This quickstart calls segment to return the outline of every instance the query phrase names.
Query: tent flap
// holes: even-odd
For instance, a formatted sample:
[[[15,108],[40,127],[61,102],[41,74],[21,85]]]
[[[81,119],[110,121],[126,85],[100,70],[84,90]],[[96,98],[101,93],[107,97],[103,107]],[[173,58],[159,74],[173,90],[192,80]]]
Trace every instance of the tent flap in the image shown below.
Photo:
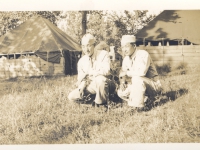
[[[44,52],[36,51],[35,54],[44,60],[50,62],[54,63],[58,63],[59,65],[60,61],[61,53],[60,51],[56,51]]]
[[[78,73],[77,68],[78,57],[77,56],[78,53],[73,51],[65,50],[63,50],[63,55],[65,59],[65,74],[68,75],[73,75]]]

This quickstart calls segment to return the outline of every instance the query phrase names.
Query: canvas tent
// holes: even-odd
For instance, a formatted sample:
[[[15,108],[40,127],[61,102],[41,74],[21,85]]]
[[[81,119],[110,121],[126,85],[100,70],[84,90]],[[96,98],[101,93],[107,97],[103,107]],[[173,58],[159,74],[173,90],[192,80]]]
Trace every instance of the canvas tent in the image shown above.
[[[155,64],[160,65],[168,64],[172,67],[178,67],[182,65],[182,64],[187,65],[191,65],[191,66],[200,64],[200,32],[199,28],[200,22],[200,10],[166,10],[161,13],[155,18],[146,26],[141,29],[136,35],[137,41],[137,45],[139,45],[139,49],[143,49],[149,52],[150,55]]]
[[[0,55],[17,54],[15,55],[20,54],[29,53],[31,52],[35,54],[44,60],[50,62],[54,64],[59,64],[60,62],[61,56],[63,56],[65,64],[65,71],[64,69],[65,74],[72,74],[76,73],[77,68],[76,67],[77,60],[76,55],[77,54],[81,53],[81,48],[79,44],[73,39],[54,25],[48,20],[40,16],[34,16],[14,29],[7,33],[1,37],[0,38]]]
[[[161,41],[166,40],[164,41],[177,40],[185,40],[190,42],[194,44],[200,44],[200,32],[199,28],[200,22],[200,10],[165,10],[155,18],[146,26],[139,31],[136,35],[137,39],[138,42],[145,41]]]

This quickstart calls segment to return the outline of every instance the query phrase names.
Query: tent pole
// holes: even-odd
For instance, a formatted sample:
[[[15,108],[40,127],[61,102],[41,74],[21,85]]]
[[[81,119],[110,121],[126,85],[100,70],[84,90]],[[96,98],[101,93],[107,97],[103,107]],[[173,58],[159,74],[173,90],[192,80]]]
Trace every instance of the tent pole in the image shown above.
[[[162,44],[164,47],[164,41],[162,37]]]
[[[49,61],[48,63],[49,55],[48,57],[49,53],[47,50],[47,64],[48,72],[48,76],[50,74],[49,71]]]
[[[10,78],[10,71],[9,66],[10,66],[8,62],[7,68],[8,66],[7,70],[8,78]],[[9,63],[9,54],[7,52],[7,60]]]
[[[162,37],[162,46],[163,58],[163,66],[164,64],[164,42]]]
[[[61,60],[63,60],[61,58],[65,59],[64,58],[63,50],[61,50],[61,51],[60,64],[61,64],[63,69],[62,70],[63,74],[64,72],[64,68]]]
[[[182,45],[182,54],[181,54],[183,58],[183,62],[184,64],[184,59],[183,48],[184,42],[184,38],[182,38],[182,43],[181,41]]]
[[[71,51],[69,51],[70,59],[70,75],[72,75],[72,58]]]
[[[14,52],[14,65],[16,65],[16,54]]]
[[[165,46],[169,46],[169,41],[167,41],[167,45]]]
[[[145,38],[143,38],[143,46],[145,46]]]
[[[21,76],[23,76],[22,73],[22,56],[20,51],[19,56],[20,54],[19,58],[20,70]]]
[[[40,72],[41,70],[41,64],[40,57],[36,56],[38,57],[39,66]]]
[[[16,68],[16,54],[14,52],[14,65]],[[15,72],[16,74],[16,70],[15,68]],[[17,73],[16,77],[18,75]]]

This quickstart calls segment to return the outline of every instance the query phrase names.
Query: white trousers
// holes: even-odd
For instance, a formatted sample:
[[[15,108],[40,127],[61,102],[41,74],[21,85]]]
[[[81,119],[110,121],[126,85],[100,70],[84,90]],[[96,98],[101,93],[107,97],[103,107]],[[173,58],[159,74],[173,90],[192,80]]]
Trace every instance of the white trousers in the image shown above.
[[[120,89],[118,89],[117,93],[120,98],[124,100],[128,101],[128,105],[130,106],[137,107],[144,107],[145,92],[146,93],[147,93],[150,98],[151,98],[155,97],[160,90],[160,86],[161,87],[159,80],[158,82],[156,82],[148,78],[144,77],[134,76],[131,81],[133,82],[130,84],[128,84],[127,88],[123,91]]]
[[[86,88],[84,94],[85,95],[92,94],[96,94],[95,98],[95,102],[98,104],[102,104],[106,103],[109,99],[109,95],[115,92],[115,86],[114,82],[109,79],[105,77],[100,75],[101,76],[98,76],[93,80],[91,82]],[[68,99],[72,101],[76,101],[81,100],[81,97],[78,89],[79,88],[75,89],[68,95]]]

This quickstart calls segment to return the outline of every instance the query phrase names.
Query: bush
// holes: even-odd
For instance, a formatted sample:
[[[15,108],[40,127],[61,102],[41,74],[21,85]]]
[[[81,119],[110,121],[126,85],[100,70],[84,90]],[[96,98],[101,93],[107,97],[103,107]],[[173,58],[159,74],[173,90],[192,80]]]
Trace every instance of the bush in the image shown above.
[[[181,62],[176,68],[176,69],[181,70],[182,69],[186,69],[187,68],[187,64],[183,62]]]
[[[156,68],[159,75],[165,75],[171,71],[171,67],[170,64],[165,64],[161,66],[156,65]]]

